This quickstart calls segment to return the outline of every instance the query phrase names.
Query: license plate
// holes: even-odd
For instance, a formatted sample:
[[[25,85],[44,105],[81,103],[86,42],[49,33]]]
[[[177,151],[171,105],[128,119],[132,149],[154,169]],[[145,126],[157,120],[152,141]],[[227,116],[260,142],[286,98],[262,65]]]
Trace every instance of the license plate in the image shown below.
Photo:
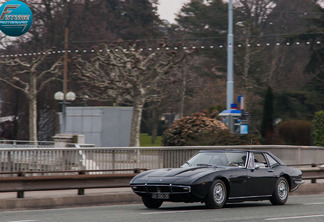
[[[152,198],[155,199],[169,199],[169,194],[165,193],[154,193],[153,195],[152,193]]]

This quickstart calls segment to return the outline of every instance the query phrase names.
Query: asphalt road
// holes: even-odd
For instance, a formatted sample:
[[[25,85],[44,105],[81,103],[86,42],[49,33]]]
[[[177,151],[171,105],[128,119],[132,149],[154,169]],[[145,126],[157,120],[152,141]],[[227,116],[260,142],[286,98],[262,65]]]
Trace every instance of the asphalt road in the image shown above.
[[[309,195],[305,196],[290,196],[288,202],[283,206],[272,206],[269,201],[257,202],[248,202],[236,204],[228,204],[225,208],[213,210],[207,209],[202,204],[164,203],[160,209],[154,210],[146,209],[142,204],[103,206],[93,207],[71,208],[60,209],[38,210],[20,211],[0,212],[0,221],[3,222],[102,222],[106,221],[117,222],[145,222],[166,221],[175,222],[180,221],[193,222],[204,221],[202,222],[213,221],[222,222],[229,221],[234,222],[238,221],[242,222],[279,221],[285,221],[290,222],[294,221],[302,222],[306,221],[310,222],[320,222],[324,221],[324,195]]]

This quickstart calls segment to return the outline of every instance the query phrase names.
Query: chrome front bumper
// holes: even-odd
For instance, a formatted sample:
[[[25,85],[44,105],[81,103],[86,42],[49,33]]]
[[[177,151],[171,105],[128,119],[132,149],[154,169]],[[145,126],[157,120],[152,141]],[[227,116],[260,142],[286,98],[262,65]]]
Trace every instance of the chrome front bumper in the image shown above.
[[[298,189],[300,185],[301,185],[306,182],[302,180],[298,180],[293,182],[297,185],[292,189],[289,191],[292,192]]]

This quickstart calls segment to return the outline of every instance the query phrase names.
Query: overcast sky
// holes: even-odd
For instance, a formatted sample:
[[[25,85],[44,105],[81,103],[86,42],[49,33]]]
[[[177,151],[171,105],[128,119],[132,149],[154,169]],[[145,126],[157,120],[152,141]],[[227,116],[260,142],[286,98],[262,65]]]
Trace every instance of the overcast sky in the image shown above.
[[[175,14],[180,10],[182,5],[187,2],[191,1],[189,0],[159,0],[158,13],[160,14],[160,18],[163,19],[165,19],[172,23],[176,22],[175,21]]]

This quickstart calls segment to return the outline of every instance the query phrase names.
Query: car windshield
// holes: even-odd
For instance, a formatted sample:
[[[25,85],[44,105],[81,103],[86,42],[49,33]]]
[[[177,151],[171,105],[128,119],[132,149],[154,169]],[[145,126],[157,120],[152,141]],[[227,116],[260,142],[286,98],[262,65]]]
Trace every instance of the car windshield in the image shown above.
[[[186,167],[205,166],[224,166],[241,167],[245,167],[247,153],[243,152],[200,152],[187,161],[182,167]]]

